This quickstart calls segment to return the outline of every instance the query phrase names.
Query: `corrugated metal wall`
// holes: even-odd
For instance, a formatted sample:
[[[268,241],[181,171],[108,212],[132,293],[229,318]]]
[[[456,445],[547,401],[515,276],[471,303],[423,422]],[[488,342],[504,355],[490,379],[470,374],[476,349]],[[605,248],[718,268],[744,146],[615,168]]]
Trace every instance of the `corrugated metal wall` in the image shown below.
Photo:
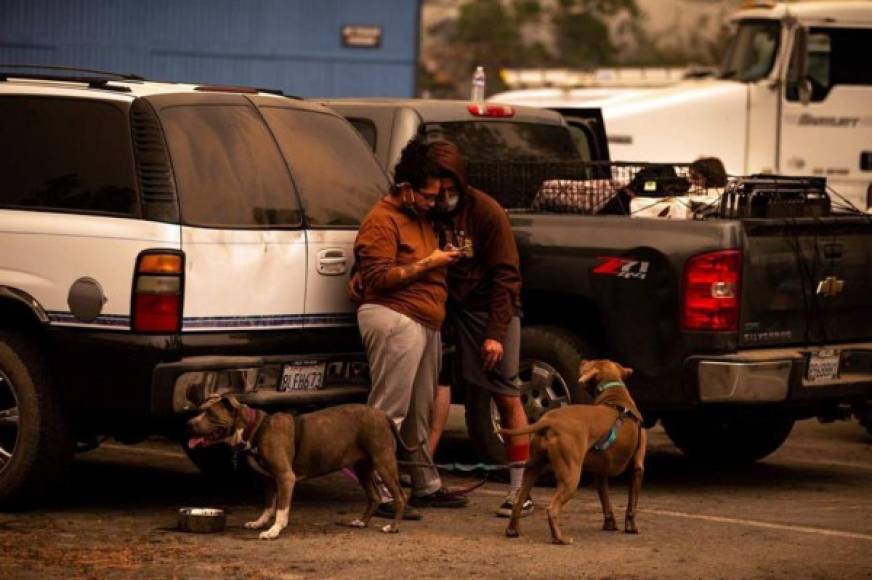
[[[0,0],[0,62],[72,65],[139,74],[147,78],[202,83],[238,84],[281,89],[289,94],[304,96],[413,96],[415,79],[419,18],[419,0]],[[383,29],[380,48],[344,48],[340,32],[343,25],[377,25]]]

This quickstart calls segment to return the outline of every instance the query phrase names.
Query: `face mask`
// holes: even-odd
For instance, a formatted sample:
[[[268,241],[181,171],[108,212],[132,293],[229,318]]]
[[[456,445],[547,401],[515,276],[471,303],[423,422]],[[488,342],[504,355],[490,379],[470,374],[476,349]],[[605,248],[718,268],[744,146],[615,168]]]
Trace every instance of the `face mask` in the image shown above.
[[[451,212],[455,210],[459,202],[459,195],[455,195],[451,196],[446,195],[443,202],[440,204],[440,209],[445,212]]]

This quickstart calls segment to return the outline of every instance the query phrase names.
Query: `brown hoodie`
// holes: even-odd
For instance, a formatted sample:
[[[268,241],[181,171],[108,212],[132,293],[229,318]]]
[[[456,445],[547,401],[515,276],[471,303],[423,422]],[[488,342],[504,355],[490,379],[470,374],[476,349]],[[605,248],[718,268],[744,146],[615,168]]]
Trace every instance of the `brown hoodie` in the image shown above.
[[[407,286],[390,290],[384,288],[387,272],[396,266],[411,264],[428,256],[439,246],[430,219],[411,217],[389,200],[381,199],[363,221],[354,244],[357,271],[351,285],[352,300],[359,303],[369,303],[382,305],[407,316],[433,330],[440,330],[445,316],[445,304],[447,297],[445,268],[434,269]]]
[[[465,165],[457,147],[448,142],[437,142],[432,149],[433,158],[444,169],[454,175],[460,190],[460,200],[457,208],[446,220],[455,238],[462,231],[467,240],[472,240],[473,257],[462,259],[449,268],[448,277],[449,296],[460,308],[489,312],[489,318],[486,333],[486,337],[502,342],[511,319],[520,309],[521,280],[517,247],[506,212],[493,198],[467,184]]]

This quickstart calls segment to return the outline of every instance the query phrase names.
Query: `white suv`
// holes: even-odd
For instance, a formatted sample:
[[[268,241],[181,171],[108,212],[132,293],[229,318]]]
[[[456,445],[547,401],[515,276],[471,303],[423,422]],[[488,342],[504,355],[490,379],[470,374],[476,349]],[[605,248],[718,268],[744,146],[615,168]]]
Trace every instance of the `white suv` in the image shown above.
[[[357,226],[371,206],[387,191],[387,180],[365,143],[345,120],[317,104],[253,89],[146,82],[130,76],[64,73],[53,76],[0,72],[0,311],[0,505],[12,506],[31,496],[63,468],[77,441],[82,445],[105,433],[127,442],[178,429],[182,415],[211,392],[233,392],[254,405],[291,407],[324,405],[367,397],[368,387],[365,358],[345,289]]]

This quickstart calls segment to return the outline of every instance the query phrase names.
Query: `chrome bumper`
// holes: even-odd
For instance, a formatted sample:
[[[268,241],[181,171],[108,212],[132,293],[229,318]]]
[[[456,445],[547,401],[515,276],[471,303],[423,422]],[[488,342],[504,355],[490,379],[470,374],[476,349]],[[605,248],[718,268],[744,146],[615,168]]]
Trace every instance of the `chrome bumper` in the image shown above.
[[[245,403],[266,407],[321,406],[352,402],[365,402],[370,390],[368,372],[364,356],[356,353],[295,356],[212,356],[190,357],[178,362],[159,365],[154,373],[152,389],[152,411],[157,416],[169,416],[196,410],[201,402],[212,395],[232,394]],[[321,387],[313,390],[281,391],[278,387],[284,365],[300,358],[322,361],[326,364],[326,374]]]
[[[868,385],[872,395],[872,343],[855,343],[830,345],[810,348],[792,348],[743,351],[720,357],[698,357],[694,360],[700,403],[773,403],[785,401],[789,397],[792,387],[812,393],[823,394],[836,388]],[[838,377],[824,381],[809,381],[805,378],[810,353],[819,349],[834,349],[841,352],[841,371]]]

